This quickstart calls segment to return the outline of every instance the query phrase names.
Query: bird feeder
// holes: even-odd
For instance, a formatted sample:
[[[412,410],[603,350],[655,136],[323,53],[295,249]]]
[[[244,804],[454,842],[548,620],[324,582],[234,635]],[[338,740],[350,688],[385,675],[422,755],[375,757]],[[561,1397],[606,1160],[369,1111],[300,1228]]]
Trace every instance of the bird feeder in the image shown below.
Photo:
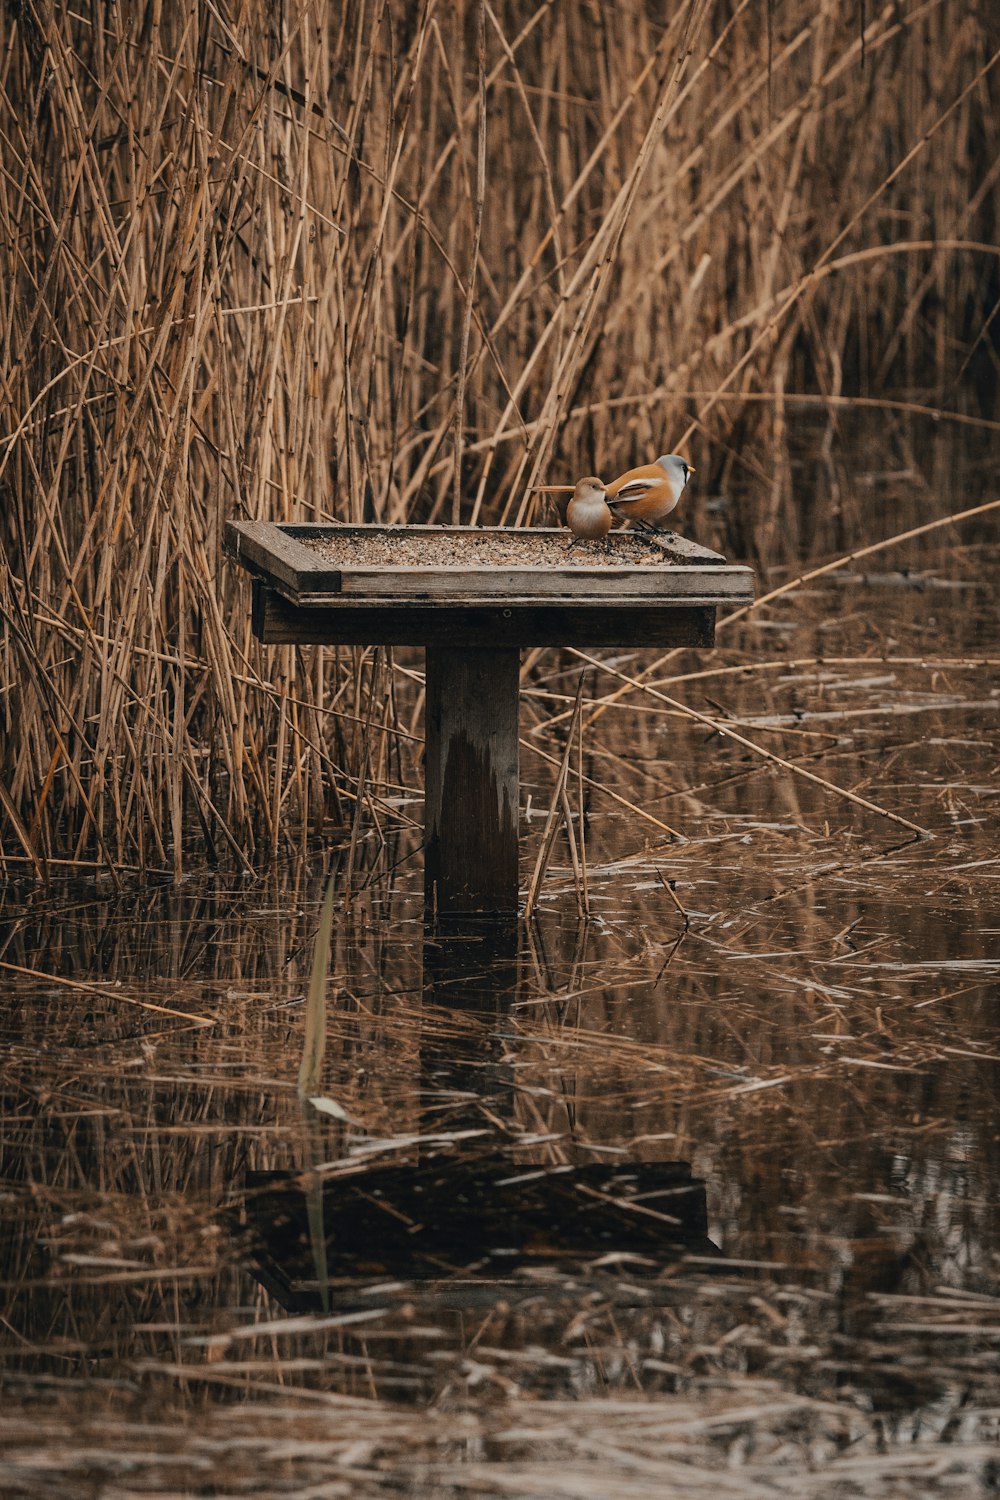
[[[718,607],[739,607],[753,599],[752,571],[672,533],[616,531],[603,540],[568,546],[568,532],[544,528],[340,525],[228,522],[225,549],[253,578],[252,628],[264,644],[424,646],[426,658],[425,894],[428,911],[443,917],[490,913],[507,916],[517,912],[519,772],[518,729],[520,651],[522,647],[712,647]]]

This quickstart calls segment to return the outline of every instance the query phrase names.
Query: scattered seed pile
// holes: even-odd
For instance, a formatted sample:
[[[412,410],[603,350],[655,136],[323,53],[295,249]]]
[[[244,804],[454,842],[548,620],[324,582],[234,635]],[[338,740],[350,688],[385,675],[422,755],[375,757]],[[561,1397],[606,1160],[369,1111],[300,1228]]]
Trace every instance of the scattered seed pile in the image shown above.
[[[660,546],[633,533],[614,534],[600,540],[579,542],[573,547],[570,532],[554,535],[527,529],[503,534],[483,528],[482,533],[466,532],[419,533],[385,531],[367,536],[345,528],[344,533],[309,539],[306,544],[326,560],[344,566],[378,566],[417,567],[421,566],[582,567],[617,565],[672,566],[675,562]]]

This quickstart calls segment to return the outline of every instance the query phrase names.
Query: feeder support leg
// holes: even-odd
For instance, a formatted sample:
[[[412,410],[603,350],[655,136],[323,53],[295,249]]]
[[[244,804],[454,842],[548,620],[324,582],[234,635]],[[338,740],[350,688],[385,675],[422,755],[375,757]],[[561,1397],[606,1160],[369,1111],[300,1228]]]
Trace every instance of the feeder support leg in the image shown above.
[[[518,894],[518,816],[519,784],[518,723],[520,650],[516,647],[481,648],[428,645],[426,650],[425,899],[428,914],[442,916],[476,913],[516,914]]]

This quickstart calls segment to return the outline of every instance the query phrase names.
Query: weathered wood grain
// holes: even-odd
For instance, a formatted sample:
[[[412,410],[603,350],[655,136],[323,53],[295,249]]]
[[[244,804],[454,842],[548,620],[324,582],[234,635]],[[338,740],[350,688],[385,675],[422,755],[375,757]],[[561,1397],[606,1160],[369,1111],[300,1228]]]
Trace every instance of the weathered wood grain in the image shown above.
[[[299,540],[294,533],[296,529],[265,522],[242,522],[228,521],[224,533],[224,549],[231,558],[256,576],[265,578],[294,596],[304,593],[335,594],[341,591],[341,571]]]
[[[507,598],[521,597],[581,599],[601,598],[610,605],[627,598],[675,600],[709,595],[728,602],[749,600],[753,594],[748,588],[749,570],[715,566],[688,565],[675,568],[627,565],[560,569],[545,566],[513,567],[403,566],[346,566],[341,569],[341,593],[346,597],[390,599]],[[306,605],[323,603],[321,596],[301,590],[296,602]]]
[[[423,603],[349,602],[307,607],[298,606],[256,579],[253,594],[253,631],[259,640],[271,644],[454,645],[457,641],[469,646],[571,646],[607,648],[691,646],[710,647],[714,642],[716,599],[696,598],[668,606],[661,601],[633,600],[612,604],[599,601],[573,601],[497,600]]]
[[[519,755],[518,744],[519,652],[516,646],[492,648],[429,646],[426,656],[425,737],[425,904],[430,915],[448,916],[463,913],[516,914],[518,897],[518,843]]]
[[[728,565],[725,556],[675,533],[669,532],[648,532],[643,534],[645,538],[651,545],[659,547],[672,558],[684,562],[697,562],[709,565]]]

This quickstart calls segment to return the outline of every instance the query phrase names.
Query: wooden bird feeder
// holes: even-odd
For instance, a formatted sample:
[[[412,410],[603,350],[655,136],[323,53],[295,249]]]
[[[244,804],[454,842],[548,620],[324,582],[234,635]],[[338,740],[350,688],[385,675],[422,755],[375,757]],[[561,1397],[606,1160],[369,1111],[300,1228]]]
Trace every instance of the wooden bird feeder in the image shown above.
[[[519,774],[518,725],[520,648],[544,646],[602,648],[713,646],[717,608],[742,606],[753,598],[752,570],[675,535],[616,530],[600,542],[570,544],[569,532],[554,529],[296,524],[228,522],[225,537],[227,553],[253,575],[253,631],[263,643],[307,645],[422,645],[426,651],[425,892],[428,911],[441,916],[492,913],[511,915],[517,911]]]

